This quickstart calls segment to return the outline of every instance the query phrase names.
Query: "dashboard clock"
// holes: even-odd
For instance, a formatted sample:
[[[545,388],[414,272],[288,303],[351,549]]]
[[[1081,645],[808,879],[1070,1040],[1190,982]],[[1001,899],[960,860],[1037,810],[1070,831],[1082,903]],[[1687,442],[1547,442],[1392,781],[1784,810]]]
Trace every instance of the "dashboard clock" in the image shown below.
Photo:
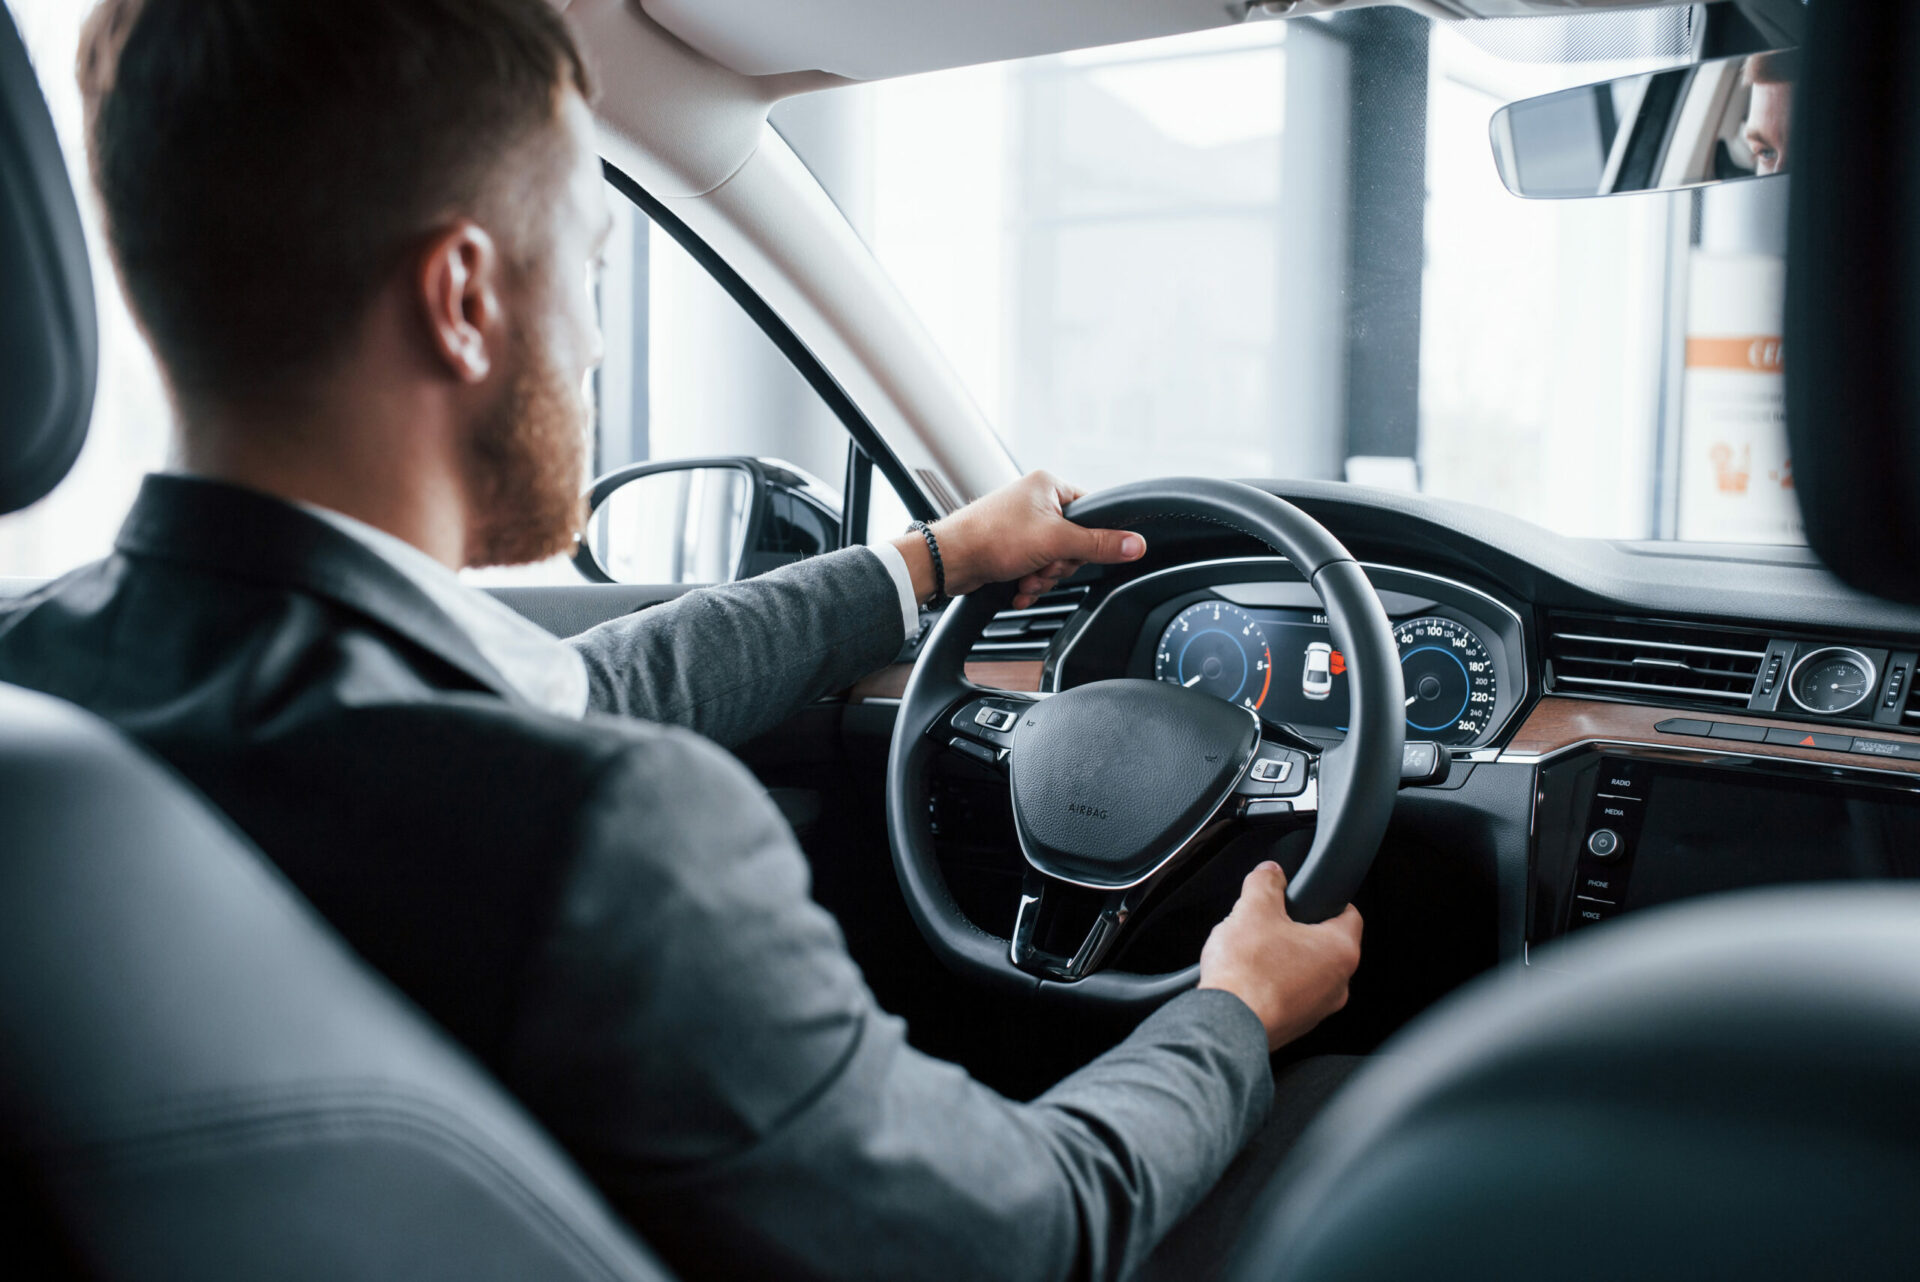
[[[1793,701],[1806,711],[1830,715],[1849,711],[1868,699],[1875,689],[1876,669],[1871,660],[1857,650],[1841,647],[1828,647],[1808,653],[1793,667],[1788,684],[1788,692]]]

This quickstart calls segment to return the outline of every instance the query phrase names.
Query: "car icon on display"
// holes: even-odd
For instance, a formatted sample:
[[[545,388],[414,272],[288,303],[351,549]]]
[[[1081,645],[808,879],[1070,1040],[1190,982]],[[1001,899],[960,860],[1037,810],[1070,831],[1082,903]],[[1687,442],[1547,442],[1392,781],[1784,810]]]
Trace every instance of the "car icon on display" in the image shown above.
[[[1319,701],[1327,699],[1331,693],[1333,672],[1333,651],[1330,643],[1316,642],[1308,645],[1306,650],[1302,680],[1302,693],[1309,700]]]

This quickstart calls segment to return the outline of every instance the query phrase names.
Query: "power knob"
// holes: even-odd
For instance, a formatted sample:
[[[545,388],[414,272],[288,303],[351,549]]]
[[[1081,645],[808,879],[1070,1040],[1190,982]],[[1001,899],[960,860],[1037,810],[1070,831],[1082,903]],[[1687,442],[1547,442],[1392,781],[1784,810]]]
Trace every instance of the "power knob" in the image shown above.
[[[1587,849],[1595,857],[1602,860],[1611,860],[1619,855],[1621,847],[1621,839],[1613,829],[1602,828],[1592,832],[1587,840]]]

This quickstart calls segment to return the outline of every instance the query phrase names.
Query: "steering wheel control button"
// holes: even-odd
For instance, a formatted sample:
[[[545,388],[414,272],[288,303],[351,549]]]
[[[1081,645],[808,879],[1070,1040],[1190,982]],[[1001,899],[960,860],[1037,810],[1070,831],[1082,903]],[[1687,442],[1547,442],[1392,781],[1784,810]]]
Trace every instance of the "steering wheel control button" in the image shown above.
[[[1590,834],[1586,843],[1588,851],[1598,859],[1609,860],[1616,858],[1621,853],[1622,843],[1619,833],[1609,828],[1600,828]]]
[[[1259,782],[1274,783],[1285,782],[1292,768],[1292,762],[1281,758],[1262,758],[1253,763],[1249,773],[1251,778]]]
[[[999,755],[991,748],[968,739],[956,736],[950,740],[949,747],[962,754],[990,766],[995,765]]]
[[[1712,738],[1755,743],[1765,742],[1767,736],[1766,727],[1746,724],[1716,722],[1711,725],[1710,734]]]
[[[1001,706],[982,699],[968,703],[954,713],[948,723],[951,729],[970,739],[982,741],[1001,749],[1011,748],[1013,741],[1012,731],[1017,725],[1021,714],[1017,709]]]
[[[1271,744],[1261,744],[1255,759],[1235,790],[1241,797],[1296,796],[1305,789],[1308,766],[1305,754]]]
[[[1806,731],[1792,730],[1776,727],[1768,729],[1765,741],[1770,745],[1789,746],[1839,752],[1852,752],[1854,742],[1851,736],[1846,736]]]
[[[1700,720],[1677,718],[1659,722],[1655,728],[1659,733],[1705,737],[1710,736],[1714,723]]]
[[[1010,711],[983,705],[975,714],[974,720],[978,724],[996,732],[1007,732],[1012,730],[1018,719],[1017,714]]]
[[[1251,821],[1271,820],[1290,815],[1294,809],[1289,801],[1270,799],[1256,799],[1246,803],[1244,817]]]

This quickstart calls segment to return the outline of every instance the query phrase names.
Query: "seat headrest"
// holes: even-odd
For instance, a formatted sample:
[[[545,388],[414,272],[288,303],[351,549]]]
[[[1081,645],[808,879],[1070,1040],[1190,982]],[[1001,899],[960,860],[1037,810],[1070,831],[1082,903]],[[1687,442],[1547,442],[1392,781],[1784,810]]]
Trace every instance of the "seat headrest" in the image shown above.
[[[1862,589],[1909,603],[1920,602],[1920,189],[1913,184],[1911,122],[1920,110],[1920,79],[1912,74],[1920,55],[1920,5],[1832,2],[1809,6],[1805,69],[1796,102],[1786,339],[1787,410],[1795,480],[1811,547],[1842,578]]]
[[[0,4],[0,283],[0,462],[0,514],[19,510],[39,500],[65,476],[83,444],[92,410],[98,362],[98,337],[92,280],[78,208],[51,118],[20,34],[4,4]]]

